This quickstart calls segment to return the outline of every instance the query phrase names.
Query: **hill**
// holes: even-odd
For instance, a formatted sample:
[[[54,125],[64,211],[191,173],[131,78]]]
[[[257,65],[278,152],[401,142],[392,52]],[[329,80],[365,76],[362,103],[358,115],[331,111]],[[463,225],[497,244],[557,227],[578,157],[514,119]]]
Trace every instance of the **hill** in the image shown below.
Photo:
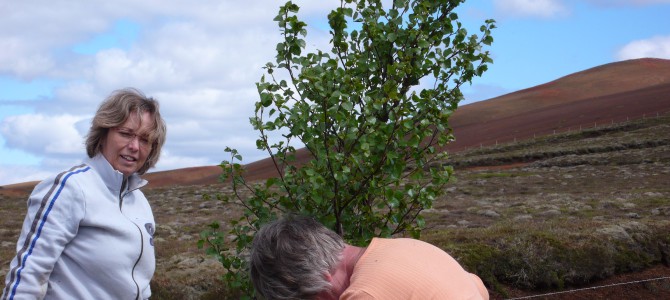
[[[547,83],[494,98],[462,106],[458,108],[449,121],[457,140],[447,145],[446,150],[456,152],[470,148],[523,139],[576,129],[594,127],[598,124],[613,123],[666,113],[670,108],[670,60],[650,58],[643,58],[612,63],[571,74]],[[148,173],[144,177],[150,182],[148,188],[155,188],[170,185],[191,185],[212,184],[218,182],[221,172],[219,166],[196,166],[188,168]],[[270,159],[266,158],[246,165],[248,180],[269,178],[276,175]],[[28,182],[0,187],[0,193],[11,194],[20,194],[31,190],[37,182]],[[306,161],[310,155],[303,149],[298,149],[298,161]]]
[[[646,58],[607,64],[563,77],[551,82],[491,99],[470,104],[459,107],[449,121],[457,139],[445,148],[451,152],[458,152],[469,148],[500,143],[561,132],[636,119],[646,116],[653,116],[670,112],[670,60]],[[208,166],[199,168],[189,168],[187,177],[182,170],[152,173],[146,176],[151,183],[154,178],[160,178],[159,182],[150,184],[152,188],[169,184],[204,184],[217,182],[220,174],[220,168]],[[248,179],[253,180],[277,176],[270,159],[266,158],[246,165]],[[307,160],[310,156],[304,149],[300,149],[297,154],[299,162]],[[171,183],[171,174],[178,174]]]
[[[446,147],[451,151],[457,151],[470,147],[524,139],[531,137],[566,131],[571,129],[592,127],[598,124],[613,123],[664,113],[670,110],[670,60],[656,59],[637,59],[607,64],[566,76],[548,83],[487,100],[459,107],[450,121],[457,140]]]

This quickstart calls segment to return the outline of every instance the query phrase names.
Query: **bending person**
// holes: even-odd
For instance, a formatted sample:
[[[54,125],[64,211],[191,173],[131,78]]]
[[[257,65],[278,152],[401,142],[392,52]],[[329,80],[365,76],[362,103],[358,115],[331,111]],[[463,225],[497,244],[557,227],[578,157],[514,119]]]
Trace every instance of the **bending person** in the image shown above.
[[[457,261],[441,249],[419,240],[404,238],[391,239],[374,238],[368,246],[364,248],[346,244],[341,237],[311,218],[297,215],[288,215],[262,227],[254,237],[250,258],[250,270],[252,281],[257,292],[267,299],[489,299],[488,292],[479,277],[464,270]]]
[[[94,117],[86,141],[86,149],[88,157],[83,163],[44,180],[36,186],[28,200],[28,209],[18,241],[16,255],[11,261],[1,299],[148,299],[152,293],[149,284],[155,269],[155,255],[153,243],[155,224],[151,208],[145,196],[139,189],[148,182],[139,177],[156,164],[166,137],[166,126],[159,112],[158,102],[133,89],[125,89],[114,92],[102,103]]]

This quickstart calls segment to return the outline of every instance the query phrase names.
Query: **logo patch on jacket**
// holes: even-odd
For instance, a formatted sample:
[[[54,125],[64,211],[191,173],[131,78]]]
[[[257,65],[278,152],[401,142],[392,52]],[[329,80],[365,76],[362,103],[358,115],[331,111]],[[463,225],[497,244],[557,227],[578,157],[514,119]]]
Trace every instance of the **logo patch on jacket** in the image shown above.
[[[154,225],[151,223],[146,223],[145,226],[145,228],[147,232],[150,236],[150,245],[153,246],[154,246],[154,242],[153,238],[155,231]]]

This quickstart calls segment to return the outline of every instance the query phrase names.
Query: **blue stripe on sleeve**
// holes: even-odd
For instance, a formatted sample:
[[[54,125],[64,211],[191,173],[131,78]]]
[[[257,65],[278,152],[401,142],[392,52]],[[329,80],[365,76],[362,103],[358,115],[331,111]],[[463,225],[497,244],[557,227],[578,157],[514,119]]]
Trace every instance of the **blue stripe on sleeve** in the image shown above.
[[[47,210],[43,216],[36,234],[31,243],[28,253],[24,257],[22,261],[22,266],[17,272],[17,278],[11,292],[9,299],[14,299],[16,291],[21,279],[21,272],[26,265],[26,261],[30,255],[31,255],[35,245],[41,234],[42,229],[47,220],[49,214],[60,194],[63,189],[65,184],[67,180],[71,175],[88,171],[90,168],[88,165],[86,168],[72,172],[68,173],[63,179],[58,190],[52,199]]]

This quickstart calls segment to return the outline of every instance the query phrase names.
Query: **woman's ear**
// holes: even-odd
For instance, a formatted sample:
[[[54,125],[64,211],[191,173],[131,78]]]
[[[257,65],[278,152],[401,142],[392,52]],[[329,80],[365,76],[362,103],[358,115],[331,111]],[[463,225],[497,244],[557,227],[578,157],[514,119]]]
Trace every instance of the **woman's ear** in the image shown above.
[[[324,275],[324,279],[329,282],[332,283],[333,279],[332,274],[329,273],[331,272],[326,272]]]
[[[335,284],[333,281],[333,276],[329,272],[325,272],[323,276],[325,280],[331,284],[331,287],[326,289],[326,290],[321,291],[319,294],[318,293],[314,299],[319,300],[334,300],[338,299],[338,296],[336,296],[333,290],[333,285]]]

